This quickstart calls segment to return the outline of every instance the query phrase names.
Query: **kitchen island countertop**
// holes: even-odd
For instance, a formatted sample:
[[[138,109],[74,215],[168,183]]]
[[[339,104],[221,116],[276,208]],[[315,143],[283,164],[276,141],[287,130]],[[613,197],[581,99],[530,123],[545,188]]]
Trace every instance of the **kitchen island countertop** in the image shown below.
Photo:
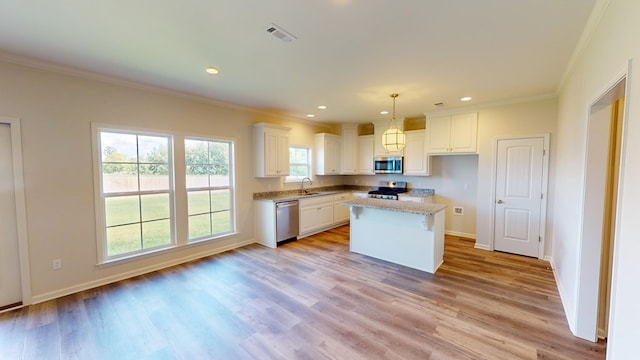
[[[359,207],[378,209],[382,209],[391,211],[402,212],[425,215],[433,215],[445,209],[448,206],[441,204],[425,203],[421,203],[406,201],[401,201],[370,198],[359,198],[348,201],[342,202],[341,205]]]

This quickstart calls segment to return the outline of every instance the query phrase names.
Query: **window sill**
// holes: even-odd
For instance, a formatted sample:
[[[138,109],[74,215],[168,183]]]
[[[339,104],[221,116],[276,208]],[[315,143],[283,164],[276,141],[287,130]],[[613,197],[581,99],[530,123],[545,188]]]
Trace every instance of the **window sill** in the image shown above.
[[[97,269],[106,268],[117,265],[136,261],[164,254],[166,254],[214,242],[235,237],[240,233],[236,232],[231,232],[223,235],[209,238],[205,238],[189,242],[189,243],[164,247],[151,250],[147,252],[111,259],[105,260],[96,264]]]

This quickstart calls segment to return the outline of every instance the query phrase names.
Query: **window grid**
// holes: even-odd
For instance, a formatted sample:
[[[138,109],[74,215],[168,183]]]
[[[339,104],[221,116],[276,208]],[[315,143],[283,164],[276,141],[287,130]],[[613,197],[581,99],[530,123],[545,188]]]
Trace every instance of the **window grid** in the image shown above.
[[[191,138],[186,138],[185,143],[188,213],[188,241],[198,241],[231,233],[235,231],[235,223],[233,207],[233,142],[226,140]],[[223,195],[219,199],[216,195]],[[203,153],[206,147],[206,155]]]
[[[311,178],[311,150],[309,147],[297,146],[289,146],[290,170],[290,175],[285,178],[285,182],[298,182],[307,177]]]
[[[167,135],[153,135],[144,133],[109,130],[100,130],[100,169],[102,206],[105,222],[103,244],[105,260],[147,252],[153,249],[165,247],[174,244],[171,196],[173,185],[171,181],[171,137]],[[166,214],[148,217],[145,213],[148,201],[157,195],[166,195],[166,204],[159,203],[161,209],[167,208]],[[158,184],[152,185],[146,184],[158,179]],[[156,156],[155,161],[147,161],[151,156]],[[143,146],[147,152],[141,152]],[[141,143],[141,138],[146,140]],[[132,203],[135,209],[131,208]]]

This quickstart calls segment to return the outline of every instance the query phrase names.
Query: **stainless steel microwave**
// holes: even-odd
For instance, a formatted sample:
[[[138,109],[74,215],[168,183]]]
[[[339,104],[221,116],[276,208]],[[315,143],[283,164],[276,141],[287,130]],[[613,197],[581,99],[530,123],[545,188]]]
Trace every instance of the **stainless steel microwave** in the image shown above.
[[[399,156],[378,156],[374,158],[374,173],[380,173],[403,174],[403,157]]]

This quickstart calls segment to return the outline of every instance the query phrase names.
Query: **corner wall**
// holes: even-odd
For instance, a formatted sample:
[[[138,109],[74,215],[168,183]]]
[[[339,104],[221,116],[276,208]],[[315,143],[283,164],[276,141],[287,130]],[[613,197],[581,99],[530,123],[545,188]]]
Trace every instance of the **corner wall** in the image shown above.
[[[570,327],[575,334],[586,339],[593,340],[596,329],[577,328],[577,324],[585,317],[597,316],[591,312],[579,314],[580,290],[580,281],[598,281],[598,279],[584,279],[579,271],[581,254],[594,249],[583,249],[580,230],[582,222],[582,207],[584,203],[585,156],[588,116],[591,105],[615,83],[626,70],[629,58],[633,63],[633,70],[627,78],[628,96],[626,100],[625,129],[623,135],[621,182],[614,254],[613,275],[607,357],[611,359],[629,359],[637,357],[637,341],[640,337],[640,310],[640,289],[637,276],[640,271],[640,242],[638,236],[640,229],[636,208],[640,198],[640,141],[640,83],[638,71],[640,65],[640,37],[633,35],[640,33],[640,23],[636,17],[640,12],[640,2],[633,0],[602,1],[605,6],[604,14],[590,36],[588,42],[572,67],[560,92],[558,130],[558,156],[557,160],[555,212],[556,216],[553,226],[553,254],[557,279]]]

